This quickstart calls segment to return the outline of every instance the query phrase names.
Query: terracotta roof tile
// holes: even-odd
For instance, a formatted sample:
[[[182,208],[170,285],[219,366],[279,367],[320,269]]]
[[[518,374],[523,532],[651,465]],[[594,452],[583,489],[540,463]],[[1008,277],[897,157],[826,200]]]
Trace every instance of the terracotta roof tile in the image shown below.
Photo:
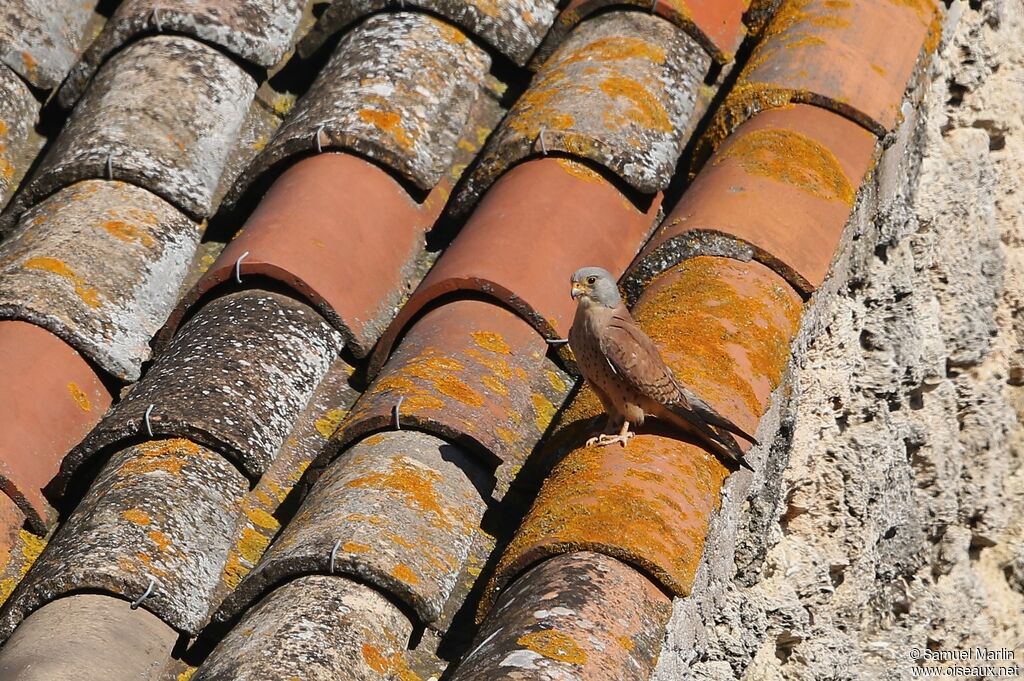
[[[93,74],[113,53],[142,36],[154,33],[184,34],[215,46],[262,67],[273,67],[285,54],[290,47],[302,14],[303,0],[248,0],[244,2],[221,2],[217,0],[189,0],[185,2],[165,0],[123,0],[72,70],[57,95],[62,105],[70,108],[81,95]]]
[[[185,38],[159,36],[138,41],[114,56],[101,70],[37,170],[7,212],[15,217],[28,207],[56,191],[84,179],[116,179],[136,184],[157,194],[194,219],[200,220],[211,215],[215,193],[228,157],[243,126],[257,86],[251,77],[229,58],[207,46]]]
[[[162,664],[175,644],[177,633],[163,624],[160,619],[143,609],[130,610],[123,600],[95,594],[75,594],[49,603],[31,615],[5,644],[0,659],[0,677],[25,681],[75,681],[92,675],[112,681],[159,681]]]
[[[718,63],[731,62],[746,33],[742,18],[750,0],[570,0],[558,17],[535,56],[532,65],[538,68],[574,28],[578,24],[592,14],[617,8],[626,9],[642,9],[662,17],[684,30],[700,44]]]
[[[652,228],[662,201],[659,194],[641,210],[601,174],[585,163],[564,157],[535,159],[518,165],[502,176],[481,201],[469,220],[406,304],[378,345],[369,367],[372,375],[383,362],[400,334],[414,316],[443,296],[457,292],[463,297],[481,294],[513,309],[546,338],[565,338],[574,311],[573,302],[565,292],[566,283],[580,262],[590,262],[621,273]],[[572,259],[566,257],[565,244],[573,244]]]
[[[554,371],[554,366],[546,359],[547,345],[529,325],[511,311],[487,302],[459,299],[426,312],[405,334],[395,353],[355,407],[336,438],[335,447],[342,449],[367,433],[394,428],[396,417],[401,427],[426,430],[468,449],[491,469],[498,463],[521,465],[551,419],[541,411],[551,400],[539,392],[538,383],[548,382],[543,370]]]
[[[6,406],[0,410],[0,484],[4,493],[16,502],[34,531],[44,535],[57,515],[42,491],[58,471],[62,459],[98,422],[111,403],[111,396],[96,370],[75,350],[43,328],[19,321],[0,321],[0,402]]]
[[[88,180],[65,188],[24,213],[15,232],[0,247],[0,317],[34,322],[62,338],[110,374],[126,381],[138,380],[142,363],[150,359],[149,339],[166,321],[200,238],[200,227],[157,196],[128,183]]]
[[[874,136],[853,122],[811,105],[797,105],[761,112],[743,124],[722,144],[639,256],[624,286],[635,297],[643,283],[688,257],[700,255],[731,255],[740,259],[753,258],[771,267],[806,295],[814,291],[824,280],[863,178],[874,163],[876,146]]]
[[[495,609],[496,615],[481,629],[476,641],[451,677],[453,681],[550,680],[570,678],[584,680],[646,681],[651,675],[660,652],[664,630],[672,611],[670,600],[642,575],[614,559],[598,554],[583,551],[550,559],[531,570],[503,595]]]
[[[792,0],[784,2],[769,25],[738,80],[717,114],[712,142],[717,142],[756,111],[779,106],[789,102],[807,102],[828,108],[850,118],[880,136],[892,130],[901,119],[900,106],[921,52],[930,53],[938,36],[940,15],[933,0],[912,3],[887,0],[849,0],[839,4],[826,0]]]
[[[448,168],[475,101],[480,94],[491,59],[458,29],[420,13],[399,13],[373,16],[345,35],[307,95],[300,100],[264,150],[244,174],[232,194],[237,195],[271,167],[294,155],[331,148],[349,148],[393,170],[423,190],[434,188]]]
[[[76,60],[85,41],[87,29],[94,16],[95,0],[7,0],[0,11],[0,60],[33,86],[43,89],[53,88],[61,82]]]
[[[197,312],[138,384],[108,414],[94,431],[66,457],[53,492],[59,493],[79,468],[103,450],[128,443],[144,435],[187,438],[227,456],[249,477],[256,481],[268,466],[340,348],[340,338],[310,307],[280,294],[249,289],[213,300]]]
[[[347,574],[388,593],[414,611],[423,624],[436,620],[457,578],[486,505],[477,487],[487,485],[487,472],[459,449],[424,433],[411,431],[378,434],[360,442],[331,464],[260,562],[227,600],[217,618],[230,619],[273,587],[303,574]]]
[[[235,527],[237,505],[249,485],[235,467],[221,456],[183,439],[148,442],[120,451],[110,459],[70,518],[63,524],[30,571],[4,605],[0,629],[0,637],[6,638],[23,618],[46,603],[78,590],[101,591],[141,604],[176,629],[195,635],[205,621]]]
[[[348,346],[358,355],[365,355],[391,319],[404,294],[416,279],[417,262],[425,246],[424,235],[437,217],[439,200],[418,204],[386,170],[356,156],[343,153],[326,153],[299,161],[277,179],[235,239],[230,242],[195,287],[183,299],[165,334],[173,330],[188,308],[215,287],[235,281],[236,268],[244,281],[256,276],[278,280],[305,297],[344,337]]]
[[[515,104],[482,153],[458,200],[458,210],[469,209],[500,175],[520,160],[552,152],[562,152],[592,161],[616,173],[622,180],[640,192],[655,193],[666,188],[693,124],[698,90],[709,68],[710,58],[686,33],[659,18],[635,12],[612,12],[595,17],[579,25],[538,72],[529,89]]]
[[[407,0],[400,7],[420,8],[439,15],[465,31],[479,37],[501,53],[520,65],[525,64],[555,18],[557,2],[553,0],[439,0]],[[370,14],[390,7],[388,0],[337,0],[324,12],[317,24],[299,45],[299,50],[306,55],[311,54],[332,34]]]
[[[376,681],[404,667],[404,652],[414,628],[400,609],[376,590],[339,576],[312,575],[299,578],[272,592],[242,618],[210,655],[206,663],[191,677],[191,681],[265,681],[269,679],[301,678],[307,681],[331,681],[338,678],[339,669],[352,681]]]

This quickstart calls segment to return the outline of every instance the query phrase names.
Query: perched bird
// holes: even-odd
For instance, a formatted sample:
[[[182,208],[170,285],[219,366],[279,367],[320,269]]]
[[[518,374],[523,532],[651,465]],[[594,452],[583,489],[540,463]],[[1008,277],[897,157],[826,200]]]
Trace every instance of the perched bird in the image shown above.
[[[634,434],[629,427],[642,425],[648,414],[694,436],[725,461],[753,470],[743,459],[743,453],[731,432],[755,444],[756,440],[680,384],[662,358],[656,345],[635,323],[621,298],[614,279],[606,270],[596,267],[585,267],[575,272],[571,279],[571,295],[577,302],[577,308],[568,339],[583,377],[589,382],[608,415],[607,432],[588,440],[587,445],[598,444],[604,446],[618,442],[624,447]]]

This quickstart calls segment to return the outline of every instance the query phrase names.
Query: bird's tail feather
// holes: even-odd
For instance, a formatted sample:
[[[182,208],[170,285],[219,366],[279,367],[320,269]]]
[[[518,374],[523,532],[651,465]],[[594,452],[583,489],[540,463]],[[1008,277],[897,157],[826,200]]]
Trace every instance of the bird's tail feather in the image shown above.
[[[668,405],[668,412],[682,422],[676,424],[695,434],[718,456],[728,462],[752,471],[755,470],[744,460],[744,454],[735,438],[731,435],[731,431],[713,422],[709,423],[702,412],[691,409],[686,409],[679,405]],[[741,432],[742,435],[756,444],[754,440]],[[729,423],[724,417],[718,417]]]
[[[704,422],[710,425],[740,436],[754,445],[760,445],[757,440],[734,423],[714,410],[711,406],[699,398],[684,390],[691,408]]]

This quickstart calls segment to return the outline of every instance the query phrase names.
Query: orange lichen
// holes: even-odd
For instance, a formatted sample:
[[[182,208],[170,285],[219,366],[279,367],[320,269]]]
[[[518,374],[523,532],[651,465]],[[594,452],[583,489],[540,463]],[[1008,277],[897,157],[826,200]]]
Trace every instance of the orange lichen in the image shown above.
[[[495,353],[510,355],[513,351],[501,335],[497,333],[482,331],[476,331],[471,334],[476,345],[482,349]]]
[[[481,382],[492,392],[499,395],[506,396],[508,395],[508,390],[507,386],[494,376],[487,375],[487,376],[482,377]]]
[[[420,579],[416,574],[409,566],[400,563],[392,569],[391,574],[398,579],[403,582],[414,585],[419,583]]]
[[[148,513],[139,509],[129,509],[121,512],[121,517],[126,520],[137,525],[147,526],[151,523],[151,519]]]
[[[182,468],[187,464],[186,457],[199,455],[201,448],[189,440],[178,439],[145,442],[135,446],[134,451],[137,455],[123,463],[119,470],[119,486],[132,477],[160,471],[174,475],[180,474]]]
[[[618,76],[612,76],[603,80],[600,85],[601,90],[611,98],[622,98],[628,101],[632,106],[625,114],[627,120],[646,129],[655,130],[662,132],[671,132],[673,127],[667,111],[658,99],[653,95],[649,89],[635,79]]]
[[[713,160],[715,166],[729,159],[735,159],[746,172],[766,177],[787,184],[812,195],[827,200],[837,200],[852,206],[855,196],[855,191],[834,154],[822,144],[798,132],[781,129],[759,129],[744,134]]]
[[[318,433],[325,439],[329,439],[337,429],[339,425],[348,413],[348,409],[336,408],[328,411],[322,416],[316,420],[314,426]]]
[[[108,220],[101,223],[101,227],[113,236],[118,239],[125,242],[137,242],[148,248],[152,247],[155,243],[154,238],[137,227],[137,226],[121,220]]]
[[[521,439],[518,433],[509,429],[501,427],[497,427],[495,432],[501,440],[507,444],[515,444]]]
[[[361,650],[362,656],[367,665],[373,670],[378,673],[383,674],[388,671],[390,665],[386,656],[376,647],[367,643],[363,643]]]
[[[84,280],[65,263],[59,259],[48,257],[36,257],[25,261],[23,266],[27,269],[46,271],[50,272],[68,280],[72,283],[79,298],[89,306],[95,308],[100,306],[99,294],[97,290],[85,284]]]
[[[628,651],[632,651],[636,648],[636,644],[633,639],[628,636],[623,635],[619,635],[615,637],[617,641],[621,647]]]
[[[553,63],[560,67],[582,62],[603,62],[620,61],[630,59],[645,59],[659,65],[664,63],[667,55],[662,47],[653,42],[649,42],[640,38],[625,36],[610,36],[600,38],[581,47]]]
[[[441,481],[441,476],[436,472],[404,459],[393,459],[389,462],[387,473],[372,473],[348,481],[345,487],[356,488],[372,488],[384,491],[391,497],[400,499],[408,508],[433,516],[433,523],[448,529],[452,524],[448,513],[442,506],[435,488],[435,483]]]
[[[157,530],[151,530],[146,534],[149,538],[157,547],[159,551],[164,552],[171,546],[172,540],[164,532]]]
[[[398,142],[401,147],[407,150],[411,150],[413,143],[413,139],[402,125],[402,120],[400,114],[390,111],[380,111],[372,109],[361,109],[358,115],[365,122],[372,125],[389,134]]]
[[[351,553],[365,553],[370,551],[371,547],[368,545],[356,542],[349,541],[342,544],[341,548],[344,552]]]
[[[83,411],[88,412],[92,411],[92,405],[85,392],[74,382],[69,382],[67,388],[72,398]]]
[[[538,430],[543,433],[548,427],[555,416],[556,410],[553,404],[543,395],[539,393],[532,393],[531,398],[535,412],[535,424]]]
[[[536,632],[528,633],[516,640],[518,644],[549,659],[572,664],[585,664],[588,658],[586,653],[569,635],[553,630],[542,630]]]
[[[589,183],[604,183],[605,179],[602,175],[585,164],[577,160],[558,157],[556,161],[566,173],[576,178]]]
[[[634,315],[661,350],[678,378],[716,405],[739,399],[750,413],[760,414],[764,406],[754,389],[754,382],[764,381],[768,392],[778,385],[789,355],[789,340],[796,330],[802,308],[798,298],[784,283],[774,282],[774,275],[755,278],[752,272],[767,273],[762,265],[744,265],[728,259],[703,256],[688,260],[663,275],[665,284],[634,309]],[[753,289],[740,293],[736,281],[749,281]],[[743,358],[745,366],[740,366],[735,357]]]
[[[549,384],[554,391],[559,394],[563,393],[567,390],[568,386],[559,374],[555,371],[548,369],[545,373]]]

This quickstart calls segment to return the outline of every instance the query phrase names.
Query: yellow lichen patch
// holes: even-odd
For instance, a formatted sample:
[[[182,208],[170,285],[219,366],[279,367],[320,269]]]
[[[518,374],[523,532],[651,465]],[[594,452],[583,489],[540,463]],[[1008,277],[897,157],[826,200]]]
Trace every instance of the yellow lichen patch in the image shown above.
[[[564,66],[575,63],[596,61],[601,62],[620,61],[630,59],[645,59],[657,64],[663,64],[666,58],[666,54],[663,48],[656,44],[636,37],[618,36],[611,36],[596,40],[576,50],[559,61],[557,66]]]
[[[380,111],[372,109],[361,109],[359,113],[360,118],[365,122],[370,124],[389,134],[398,142],[400,146],[407,150],[411,150],[413,143],[413,139],[402,125],[401,117],[399,113],[388,111]]]
[[[507,355],[512,353],[512,349],[505,341],[501,334],[483,331],[476,331],[471,334],[476,345],[482,349],[495,353],[505,354]],[[560,162],[565,159],[559,159]]]
[[[445,405],[444,401],[432,395],[414,395],[406,398],[403,402],[403,409],[411,413],[432,410],[434,411],[443,409]]]
[[[278,116],[283,117],[287,115],[293,108],[297,98],[294,94],[286,93],[276,95],[273,100],[272,107],[274,111]]]
[[[315,421],[315,427],[318,433],[326,439],[330,438],[346,415],[348,414],[348,409],[336,408],[330,410]]]
[[[558,372],[548,369],[545,373],[549,384],[556,393],[564,393],[567,389],[567,385]]]
[[[408,549],[416,548],[417,544],[404,538],[397,534],[393,533],[385,533],[385,538],[402,547]]]
[[[635,79],[618,76],[605,78],[600,85],[601,90],[608,96],[614,99],[621,98],[626,100],[632,105],[625,115],[627,120],[645,129],[656,130],[662,132],[671,132],[673,127],[667,111],[658,99],[653,95],[649,89]]]
[[[390,665],[386,656],[376,647],[368,643],[364,643],[361,648],[362,657],[368,666],[377,673],[383,674],[388,671]]]
[[[134,524],[138,525],[147,526],[151,524],[151,519],[148,513],[139,509],[127,509],[120,514],[122,518]]]
[[[119,469],[121,482],[134,476],[160,471],[174,475],[178,475],[187,462],[184,457],[198,455],[201,450],[199,446],[187,440],[181,438],[163,441],[154,441],[138,444],[134,449],[136,456],[123,463]]]
[[[190,681],[190,680],[198,668],[189,666],[186,670],[178,674],[176,681]]]
[[[841,201],[852,206],[855,196],[855,191],[834,154],[822,144],[798,132],[779,129],[760,129],[741,136],[713,161],[717,165],[728,159],[735,159],[745,171],[787,184],[822,199]]]
[[[85,392],[74,382],[69,382],[67,387],[68,391],[72,398],[81,409],[86,412],[90,412],[92,409],[92,405]]]
[[[382,490],[392,497],[400,498],[408,508],[434,516],[434,522],[446,528],[452,527],[447,511],[443,509],[435,489],[435,483],[441,480],[441,476],[436,472],[413,464],[403,459],[392,459],[389,463],[387,473],[373,473],[350,480],[345,486],[352,488],[370,488]]]
[[[494,393],[499,395],[506,396],[508,395],[508,390],[507,386],[494,376],[487,375],[481,379],[482,383],[490,390]]]
[[[134,225],[121,220],[107,220],[100,224],[103,229],[116,238],[125,242],[137,242],[148,248],[155,244],[155,240],[151,236]]]
[[[50,272],[68,280],[73,284],[77,295],[90,307],[99,307],[100,303],[98,291],[90,286],[65,263],[59,259],[48,257],[35,257],[26,261],[23,266],[27,269],[46,271]]]
[[[621,647],[628,651],[632,651],[635,649],[636,645],[633,639],[627,636],[623,635],[619,635],[615,637],[617,641]]]
[[[535,422],[536,426],[540,432],[544,432],[550,424],[554,417],[556,410],[553,404],[543,395],[539,393],[533,393],[531,398],[535,412]]]
[[[515,432],[509,429],[501,427],[497,427],[495,432],[501,440],[507,444],[515,444],[520,440],[520,436]]]
[[[585,164],[579,161],[567,158],[558,157],[556,161],[566,173],[578,179],[591,183],[604,183],[605,181],[602,175]]]
[[[553,630],[542,630],[536,632],[528,633],[516,640],[518,644],[549,659],[572,664],[585,664],[587,660],[587,654],[569,635]]]
[[[368,545],[356,542],[349,541],[342,544],[341,548],[344,552],[351,553],[365,553],[370,551],[371,547]]]
[[[403,582],[414,585],[420,582],[418,575],[408,566],[400,563],[392,569],[391,574],[398,579]]]
[[[147,533],[148,538],[157,546],[159,551],[164,552],[171,546],[172,542],[170,538],[165,533],[158,530],[152,530]]]
[[[256,526],[267,530],[275,531],[279,528],[280,524],[276,518],[265,510],[254,507],[247,507],[245,510],[246,517]]]

